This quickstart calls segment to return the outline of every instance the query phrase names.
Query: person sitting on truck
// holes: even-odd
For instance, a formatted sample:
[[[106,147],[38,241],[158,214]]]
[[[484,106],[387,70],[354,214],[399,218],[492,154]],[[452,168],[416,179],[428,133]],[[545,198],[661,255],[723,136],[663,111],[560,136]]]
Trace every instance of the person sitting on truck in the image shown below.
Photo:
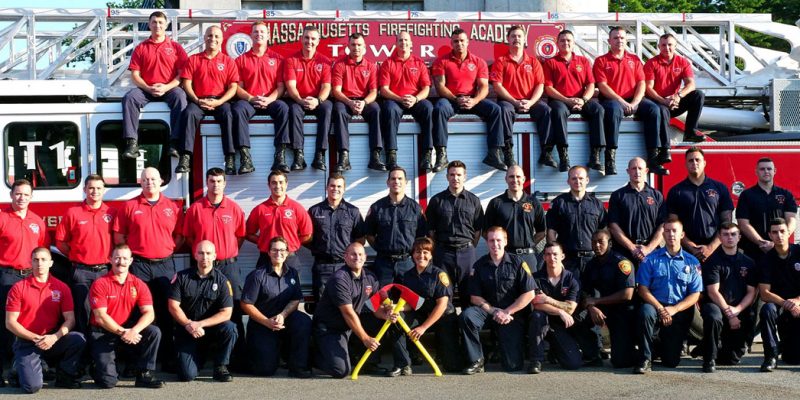
[[[180,145],[181,155],[175,173],[188,173],[191,168],[191,159],[194,146],[195,136],[205,115],[213,115],[221,128],[221,137],[225,158],[226,170],[232,170],[235,157],[234,149],[228,148],[228,144],[233,142],[232,116],[230,100],[236,95],[239,79],[238,69],[233,59],[222,52],[222,40],[223,32],[219,26],[211,26],[204,32],[205,50],[190,57],[181,75],[189,103],[183,113],[182,117],[183,137]]]
[[[508,28],[507,39],[509,50],[508,54],[498,57],[492,66],[489,78],[493,85],[497,100],[502,112],[502,131],[504,135],[499,142],[489,143],[496,153],[498,147],[502,149],[503,163],[507,168],[516,164],[513,152],[513,125],[516,119],[517,113],[527,113],[535,121],[541,144],[545,144],[550,136],[551,123],[550,108],[541,98],[543,93],[544,81],[542,66],[537,59],[525,53],[527,43],[525,30],[519,24]],[[495,154],[493,158],[491,154],[483,161],[493,167],[503,169],[500,165],[491,163],[495,159],[500,160],[499,155]],[[562,163],[566,158],[562,156]],[[566,171],[567,167],[561,172]]]
[[[135,86],[125,94],[122,100],[123,126],[123,136],[126,146],[121,157],[129,159],[139,158],[138,135],[140,109],[152,101],[165,101],[170,109],[170,152],[177,158],[177,143],[181,135],[180,124],[180,117],[187,105],[186,93],[180,86],[180,73],[188,58],[187,53],[180,44],[165,35],[168,24],[167,17],[162,11],[155,11],[150,15],[148,25],[151,33],[150,37],[137,45],[132,54],[129,66],[131,73],[131,80]]]
[[[285,162],[284,151],[287,145],[293,146],[294,152],[294,162],[291,169],[300,170],[306,166],[303,156],[303,148],[294,147],[297,141],[288,136],[288,105],[280,98],[284,95],[283,70],[283,57],[266,47],[270,36],[265,22],[259,21],[252,24],[251,35],[253,43],[252,49],[235,60],[240,78],[237,94],[238,100],[233,104],[232,111],[234,130],[233,143],[223,141],[223,147],[227,149],[225,154],[229,154],[232,147],[240,151],[240,160],[239,175],[255,171],[250,153],[250,143],[249,120],[255,115],[270,115],[274,124],[274,138],[275,156],[272,169],[278,169],[289,173],[289,168]],[[226,155],[226,174],[233,176],[236,172],[231,161],[229,170],[228,156]]]
[[[469,113],[477,115],[487,123],[488,134],[487,141],[490,147],[488,155],[483,161],[489,165],[505,171],[507,167],[501,158],[504,138],[500,106],[486,99],[488,92],[488,67],[485,60],[468,51],[469,40],[468,35],[463,29],[458,28],[453,30],[451,37],[452,51],[436,59],[432,67],[432,72],[437,92],[440,98],[435,104],[433,112],[433,137],[448,137],[448,120],[457,113]],[[445,139],[445,145],[436,147],[436,161],[432,169],[435,173],[443,170],[448,164]]]
[[[661,115],[659,129],[659,140],[661,144],[657,161],[663,164],[671,161],[669,154],[669,140],[667,128],[671,118],[686,113],[686,118],[683,138],[683,142],[704,142],[704,135],[697,135],[696,131],[704,100],[704,93],[696,89],[694,75],[691,63],[685,58],[675,53],[677,42],[673,34],[667,33],[660,36],[658,43],[659,55],[651,58],[644,64],[644,70],[646,85],[646,96],[655,102],[659,107]]]
[[[645,78],[641,61],[638,56],[626,51],[627,33],[623,27],[613,27],[608,34],[609,52],[596,59],[593,69],[596,84],[600,92],[600,101],[605,111],[604,120],[604,127],[606,138],[605,161],[605,175],[613,175],[617,173],[615,161],[616,151],[618,145],[619,127],[623,117],[627,115],[634,115],[643,122],[646,147],[648,152],[648,167],[651,172],[663,175],[668,173],[657,161],[660,147],[668,146],[668,142],[663,144],[658,135],[659,131],[660,115],[658,107],[654,102],[644,97],[645,93]]]
[[[368,124],[368,132],[370,152],[370,158],[368,168],[380,171],[385,171],[387,166],[380,161],[380,153],[383,146],[380,128],[380,107],[376,101],[377,95],[377,67],[375,63],[365,58],[366,45],[363,34],[356,32],[349,36],[348,44],[349,54],[338,60],[333,67],[332,76],[332,95],[335,100],[333,108],[333,119],[334,133],[339,149],[339,157],[336,169],[338,173],[351,169],[349,158],[349,124],[353,115],[361,115]],[[323,147],[327,147],[326,143],[322,143]],[[326,137],[321,140],[327,141]]]

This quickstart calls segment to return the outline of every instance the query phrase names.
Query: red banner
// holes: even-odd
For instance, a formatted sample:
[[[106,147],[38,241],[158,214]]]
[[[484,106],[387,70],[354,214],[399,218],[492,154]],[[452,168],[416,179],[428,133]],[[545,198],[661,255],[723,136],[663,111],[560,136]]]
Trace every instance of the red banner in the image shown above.
[[[376,61],[383,61],[394,51],[396,36],[399,32],[406,31],[410,33],[413,41],[413,54],[430,63],[439,56],[451,52],[450,37],[453,29],[462,28],[470,38],[469,50],[491,64],[496,57],[507,53],[506,32],[512,25],[518,25],[527,31],[528,45],[529,51],[542,59],[552,57],[557,53],[556,40],[557,35],[563,28],[563,24],[530,23],[518,21],[486,22],[383,21],[365,20],[336,21],[326,20],[275,20],[266,22],[271,38],[269,48],[285,56],[291,56],[299,51],[303,28],[307,25],[313,25],[319,28],[321,36],[318,52],[335,60],[346,54],[349,35],[356,32],[364,34],[367,47],[367,58]],[[224,36],[223,46],[227,54],[235,58],[250,49],[252,42],[250,35],[252,21],[222,21]]]

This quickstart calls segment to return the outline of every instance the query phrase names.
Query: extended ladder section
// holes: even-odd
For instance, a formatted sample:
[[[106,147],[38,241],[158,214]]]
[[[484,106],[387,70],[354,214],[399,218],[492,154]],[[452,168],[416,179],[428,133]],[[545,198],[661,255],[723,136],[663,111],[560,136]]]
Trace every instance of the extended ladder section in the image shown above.
[[[462,21],[523,21],[561,24],[576,33],[576,42],[581,53],[592,59],[608,50],[607,36],[610,26],[624,26],[631,32],[630,46],[643,60],[657,54],[658,35],[671,32],[678,39],[678,52],[691,60],[698,72],[698,86],[706,91],[707,97],[743,101],[769,95],[768,86],[773,78],[797,78],[800,64],[800,27],[772,22],[771,14],[551,13],[429,12],[403,11],[288,11],[266,10],[165,10],[171,23],[170,37],[181,42],[190,54],[202,49],[202,33],[207,26],[226,20],[329,20],[333,21],[364,20],[455,22]],[[149,36],[146,26],[148,16],[155,10],[139,9],[42,9],[0,8],[0,78],[27,80],[68,79],[85,79],[95,84],[99,99],[115,99],[122,96],[130,84],[127,69],[131,52],[138,43]],[[750,31],[787,41],[790,52],[784,52],[752,46],[742,37],[741,31]]]

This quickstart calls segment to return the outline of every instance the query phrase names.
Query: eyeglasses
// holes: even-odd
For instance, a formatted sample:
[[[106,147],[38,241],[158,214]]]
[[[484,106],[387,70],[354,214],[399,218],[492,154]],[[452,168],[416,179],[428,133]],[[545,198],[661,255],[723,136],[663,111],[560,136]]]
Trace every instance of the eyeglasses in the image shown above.
[[[274,249],[270,249],[270,252],[275,253],[281,253],[283,254],[288,253],[288,249],[278,249],[272,248]]]

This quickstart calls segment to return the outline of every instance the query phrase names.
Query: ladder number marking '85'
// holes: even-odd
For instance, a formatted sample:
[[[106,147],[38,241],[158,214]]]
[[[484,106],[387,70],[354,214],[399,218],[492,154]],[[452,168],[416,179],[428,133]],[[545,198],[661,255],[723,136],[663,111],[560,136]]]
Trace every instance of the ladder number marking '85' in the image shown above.
[[[51,150],[55,150],[56,156],[56,168],[61,170],[65,175],[68,168],[73,166],[69,160],[75,148],[74,146],[66,146],[64,140],[48,147]],[[37,168],[36,163],[36,147],[42,146],[42,141],[20,141],[19,146],[16,150],[20,148],[24,151],[27,170],[34,170]]]

